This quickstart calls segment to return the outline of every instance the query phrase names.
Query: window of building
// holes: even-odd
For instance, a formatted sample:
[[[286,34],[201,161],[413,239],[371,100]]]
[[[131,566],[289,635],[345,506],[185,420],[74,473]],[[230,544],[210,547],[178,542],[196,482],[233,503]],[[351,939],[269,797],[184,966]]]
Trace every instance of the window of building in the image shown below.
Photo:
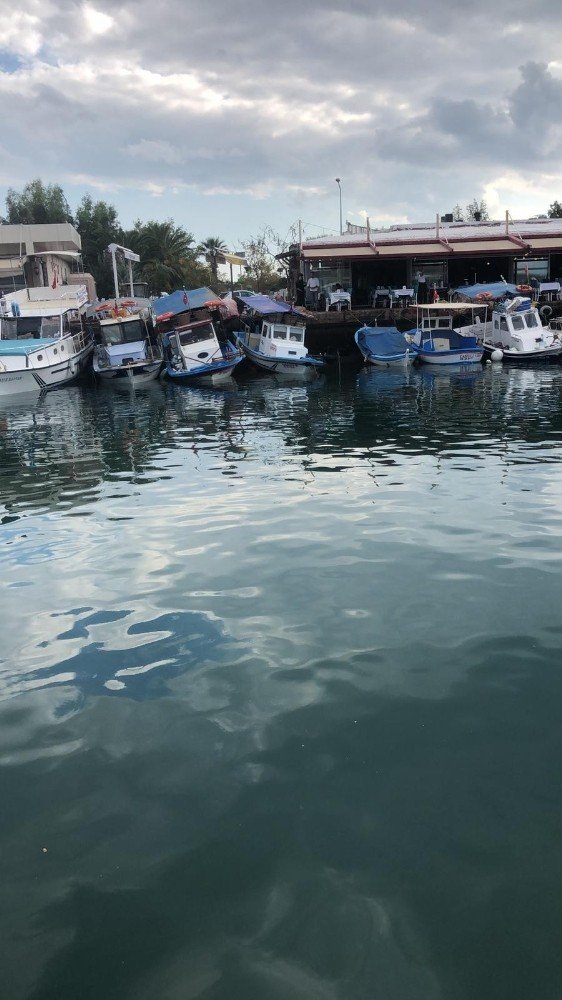
[[[539,282],[548,280],[549,270],[549,258],[522,258],[516,260],[515,279],[515,284],[528,284],[531,278],[536,278]]]

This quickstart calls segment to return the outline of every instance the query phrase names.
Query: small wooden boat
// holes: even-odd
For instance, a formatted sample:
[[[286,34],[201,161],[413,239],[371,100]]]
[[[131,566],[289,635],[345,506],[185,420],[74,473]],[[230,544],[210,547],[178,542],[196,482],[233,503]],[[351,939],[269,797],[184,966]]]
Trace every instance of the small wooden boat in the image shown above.
[[[229,378],[234,369],[243,359],[243,354],[231,341],[219,342],[213,324],[210,320],[199,320],[177,326],[161,334],[163,348],[165,373],[172,381],[195,382],[216,382]]]
[[[374,327],[362,326],[354,335],[355,341],[364,359],[367,363],[382,367],[406,367],[411,364],[415,356],[415,352],[411,344],[405,339],[404,335],[395,327]]]
[[[133,299],[118,299],[114,301],[102,302],[95,309],[99,323],[99,329],[93,357],[93,369],[103,382],[119,387],[126,383],[137,386],[157,378],[162,368],[162,354],[161,345],[157,342],[148,308]]]
[[[264,295],[239,296],[244,306],[242,321],[243,328],[236,333],[237,344],[247,358],[258,368],[278,375],[305,376],[313,375],[325,367],[325,359],[309,355],[305,343],[305,326],[300,322],[301,316],[285,303],[278,302]]]
[[[480,363],[484,353],[483,346],[472,332],[473,326],[465,334],[453,329],[453,315],[455,311],[464,313],[474,307],[464,304],[444,302],[417,305],[418,318],[417,327],[405,334],[407,340],[409,340],[417,358],[421,362],[434,365],[467,365]]]

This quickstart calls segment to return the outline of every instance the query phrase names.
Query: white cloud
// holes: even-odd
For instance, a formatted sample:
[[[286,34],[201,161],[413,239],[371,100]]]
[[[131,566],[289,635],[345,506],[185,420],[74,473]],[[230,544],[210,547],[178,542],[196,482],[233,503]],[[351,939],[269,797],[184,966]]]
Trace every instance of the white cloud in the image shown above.
[[[109,31],[115,25],[115,21],[113,17],[103,12],[98,10],[89,4],[84,4],[83,9],[84,18],[88,29],[94,35],[102,35]]]

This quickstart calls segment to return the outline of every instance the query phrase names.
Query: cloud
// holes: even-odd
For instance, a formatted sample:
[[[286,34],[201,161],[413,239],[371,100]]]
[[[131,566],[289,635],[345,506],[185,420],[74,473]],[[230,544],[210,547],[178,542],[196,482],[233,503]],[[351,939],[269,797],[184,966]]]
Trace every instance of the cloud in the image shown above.
[[[435,0],[423,11],[414,0],[397,0],[391,11],[380,3],[354,2],[344,10],[334,2],[288,0],[281,18],[256,0],[235,11],[223,0],[211,0],[203,9],[183,0],[164,0],[157,8],[148,0],[123,0],[117,16],[110,0],[81,5],[63,0],[57,6],[32,0],[25,15],[16,13],[4,25],[3,37],[24,61],[0,75],[0,99],[11,108],[11,123],[2,140],[8,154],[1,181],[17,187],[37,174],[38,144],[43,178],[113,193],[126,222],[143,211],[143,198],[160,197],[164,215],[172,214],[189,227],[241,234],[258,219],[282,229],[299,215],[329,226],[338,215],[333,177],[342,176],[344,213],[365,211],[373,221],[426,218],[492,190],[512,196],[512,215],[530,202],[526,180],[541,175],[533,215],[562,195],[556,169],[562,150],[562,135],[558,120],[562,83],[553,19],[558,16],[554,0],[537,0],[530,20],[522,0],[500,0],[493,10],[481,0],[467,8],[458,1]],[[88,32],[88,44],[77,48],[74,41]],[[541,62],[529,62],[530,51],[541,53]],[[496,183],[509,175],[509,185]]]

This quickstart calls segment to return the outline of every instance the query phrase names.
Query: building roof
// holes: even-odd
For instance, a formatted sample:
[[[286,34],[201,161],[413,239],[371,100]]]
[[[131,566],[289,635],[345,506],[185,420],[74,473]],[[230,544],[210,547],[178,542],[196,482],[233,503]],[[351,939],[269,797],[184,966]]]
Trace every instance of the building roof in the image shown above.
[[[383,229],[370,228],[348,224],[348,231],[341,235],[315,238],[303,241],[302,250],[304,258],[333,258],[348,259],[408,256],[451,256],[456,253],[477,255],[489,252],[507,254],[555,250],[562,251],[562,219],[539,219],[480,222],[427,223],[396,225]]]

